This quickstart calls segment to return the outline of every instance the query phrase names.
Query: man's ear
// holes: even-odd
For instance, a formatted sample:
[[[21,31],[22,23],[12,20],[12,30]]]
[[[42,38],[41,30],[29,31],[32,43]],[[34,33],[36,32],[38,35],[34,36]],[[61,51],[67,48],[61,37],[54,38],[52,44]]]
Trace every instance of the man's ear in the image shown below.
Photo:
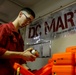
[[[22,12],[20,12],[19,15],[20,18],[22,16]]]

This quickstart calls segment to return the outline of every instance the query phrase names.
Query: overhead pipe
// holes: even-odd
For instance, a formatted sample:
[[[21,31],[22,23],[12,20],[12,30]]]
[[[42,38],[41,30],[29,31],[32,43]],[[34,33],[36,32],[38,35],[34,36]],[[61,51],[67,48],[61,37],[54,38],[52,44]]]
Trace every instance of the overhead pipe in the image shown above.
[[[22,8],[24,7],[24,6],[20,4],[16,1],[12,0],[7,0],[13,3]]]
[[[45,14],[41,16],[40,16],[34,20],[34,21],[43,17],[49,14],[53,14],[63,9],[68,7],[69,6],[74,5],[72,4],[76,4],[76,0],[72,2],[67,4],[68,5],[62,6],[61,6],[58,8],[52,11]]]

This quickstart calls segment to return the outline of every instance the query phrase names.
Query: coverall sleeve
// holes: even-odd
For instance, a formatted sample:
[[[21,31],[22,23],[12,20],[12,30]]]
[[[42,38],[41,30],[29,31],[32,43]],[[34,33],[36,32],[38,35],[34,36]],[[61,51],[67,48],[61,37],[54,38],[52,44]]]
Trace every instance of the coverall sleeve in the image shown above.
[[[7,32],[4,26],[0,26],[0,56],[1,56],[6,52],[5,45],[7,41],[7,36],[8,38],[7,33]]]

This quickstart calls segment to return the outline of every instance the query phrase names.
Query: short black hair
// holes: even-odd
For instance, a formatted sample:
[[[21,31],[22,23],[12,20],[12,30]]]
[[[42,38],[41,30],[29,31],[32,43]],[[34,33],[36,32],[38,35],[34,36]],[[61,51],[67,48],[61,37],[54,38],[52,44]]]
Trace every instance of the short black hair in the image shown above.
[[[27,7],[25,7],[21,9],[21,11],[25,11],[29,14],[31,14],[35,19],[35,14],[33,10]]]

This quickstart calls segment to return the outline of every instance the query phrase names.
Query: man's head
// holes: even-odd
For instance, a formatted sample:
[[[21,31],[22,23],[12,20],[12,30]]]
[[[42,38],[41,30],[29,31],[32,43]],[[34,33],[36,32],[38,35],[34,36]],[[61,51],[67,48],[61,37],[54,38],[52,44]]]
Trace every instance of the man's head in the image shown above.
[[[20,27],[23,27],[30,24],[33,20],[35,18],[35,14],[33,10],[29,8],[25,8],[21,9],[21,10],[18,16],[19,20],[18,19]]]
[[[21,9],[21,11],[25,11],[29,14],[33,16],[35,19],[35,14],[33,10],[29,8],[25,7],[26,8]]]

